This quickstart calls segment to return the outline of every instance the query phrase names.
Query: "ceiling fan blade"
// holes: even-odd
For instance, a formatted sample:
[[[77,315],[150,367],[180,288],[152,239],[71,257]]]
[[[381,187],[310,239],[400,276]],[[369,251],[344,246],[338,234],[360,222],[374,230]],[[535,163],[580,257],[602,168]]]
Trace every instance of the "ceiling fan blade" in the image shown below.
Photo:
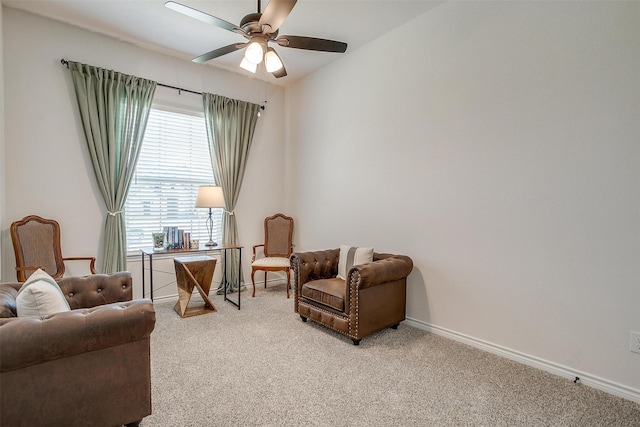
[[[245,35],[245,31],[235,25],[216,17],[192,8],[173,1],[167,1],[165,4],[166,7],[190,17],[227,30]]]
[[[276,32],[290,13],[298,0],[271,0],[262,14],[259,23],[264,32],[270,34]]]
[[[346,51],[347,47],[346,43],[331,40],[309,37],[301,36],[283,35],[274,40],[277,43],[281,46],[285,47],[309,50],[329,52],[342,53]]]
[[[206,53],[197,57],[192,60],[193,62],[202,63],[206,62],[210,60],[238,50],[244,47],[248,43],[237,43],[222,47]]]

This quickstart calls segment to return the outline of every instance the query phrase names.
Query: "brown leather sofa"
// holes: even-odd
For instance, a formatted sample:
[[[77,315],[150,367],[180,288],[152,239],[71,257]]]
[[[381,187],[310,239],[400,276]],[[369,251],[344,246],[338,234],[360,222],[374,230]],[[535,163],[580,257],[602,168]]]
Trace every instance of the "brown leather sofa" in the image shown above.
[[[401,255],[374,253],[373,262],[355,266],[349,270],[345,280],[337,278],[340,249],[333,249],[315,252],[295,253],[291,255],[291,266],[293,270],[295,295],[294,308],[305,322],[310,319],[352,339],[354,345],[358,345],[362,338],[387,327],[397,328],[398,324],[405,319],[406,307],[406,279],[414,267],[411,258]]]
[[[132,280],[129,271],[109,275],[99,274],[83,277],[63,278],[57,281],[72,310],[43,317],[16,317],[16,295],[22,283],[0,283],[0,426],[103,426],[136,425],[151,412],[150,351],[150,335],[155,325],[155,312],[152,302],[146,299],[132,301]]]

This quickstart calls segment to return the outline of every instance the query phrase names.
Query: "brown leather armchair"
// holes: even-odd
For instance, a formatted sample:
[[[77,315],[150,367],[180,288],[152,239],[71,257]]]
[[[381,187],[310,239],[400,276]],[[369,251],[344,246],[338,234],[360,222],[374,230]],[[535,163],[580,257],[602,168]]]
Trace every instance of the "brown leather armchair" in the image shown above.
[[[333,249],[315,252],[295,253],[291,256],[291,266],[294,273],[295,310],[305,322],[310,319],[352,339],[354,345],[358,345],[362,338],[387,327],[395,328],[405,319],[406,307],[406,279],[414,267],[411,258],[401,255],[374,253],[373,262],[354,266],[347,273],[347,281],[337,278],[340,249]]]
[[[16,297],[22,283],[0,283],[0,425],[7,426],[138,425],[141,419],[151,413],[150,350],[150,336],[155,324],[155,311],[150,300],[132,300],[132,280],[129,271],[108,275],[100,274],[84,277],[68,277],[57,281],[72,310],[47,316],[16,317]]]

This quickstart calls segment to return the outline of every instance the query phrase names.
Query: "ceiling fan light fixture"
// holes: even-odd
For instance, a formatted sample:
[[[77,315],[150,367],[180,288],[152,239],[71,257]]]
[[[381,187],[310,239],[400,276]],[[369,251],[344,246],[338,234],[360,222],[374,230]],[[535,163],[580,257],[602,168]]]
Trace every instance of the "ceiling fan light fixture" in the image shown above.
[[[252,40],[246,48],[244,58],[249,62],[256,65],[262,62],[264,53],[264,50],[261,42],[256,40]]]
[[[267,72],[272,73],[282,68],[283,64],[281,60],[278,55],[273,48],[268,48],[267,52],[264,57],[265,61],[265,65]]]
[[[240,67],[250,72],[255,74],[257,69],[257,64],[252,63],[245,58],[244,56],[240,64]]]
[[[236,43],[218,48],[194,58],[192,62],[203,63],[239,50],[244,49],[243,56],[240,66],[252,73],[256,73],[259,64],[265,61],[265,70],[278,79],[287,76],[287,71],[277,51],[269,47],[269,43],[275,43],[282,47],[287,48],[324,52],[344,53],[347,48],[347,43],[313,37],[289,35],[279,36],[280,27],[287,18],[296,4],[298,0],[270,0],[263,12],[261,8],[261,0],[257,0],[257,12],[248,14],[241,19],[239,27],[222,19],[172,0],[164,0],[166,7],[187,16],[240,35],[249,40],[247,43]]]

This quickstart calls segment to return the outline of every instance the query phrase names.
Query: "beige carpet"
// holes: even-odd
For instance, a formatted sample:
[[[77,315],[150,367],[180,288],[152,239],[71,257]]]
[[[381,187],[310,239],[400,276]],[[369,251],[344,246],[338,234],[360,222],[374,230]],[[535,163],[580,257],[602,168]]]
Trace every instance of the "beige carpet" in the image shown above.
[[[151,347],[153,414],[143,420],[142,426],[493,426],[640,426],[640,405],[514,362],[403,324],[395,331],[389,329],[363,339],[360,346],[353,346],[350,340],[310,322],[304,324],[293,310],[293,299],[286,300],[284,284],[266,289],[259,288],[255,299],[243,291],[241,311],[217,296],[212,298],[219,312],[183,319],[173,311],[171,302],[156,302],[157,320]]]

